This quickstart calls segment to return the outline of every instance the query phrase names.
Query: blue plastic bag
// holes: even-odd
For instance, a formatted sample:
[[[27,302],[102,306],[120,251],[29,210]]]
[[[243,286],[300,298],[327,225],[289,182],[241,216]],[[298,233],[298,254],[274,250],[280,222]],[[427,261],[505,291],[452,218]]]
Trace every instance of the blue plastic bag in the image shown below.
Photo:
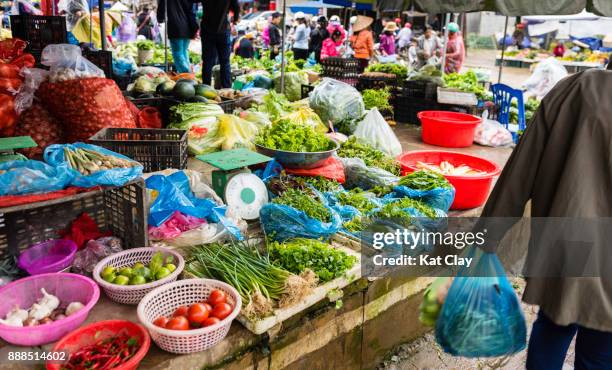
[[[0,169],[3,173],[0,174],[0,195],[18,195],[34,193],[42,193],[60,190],[64,189],[70,182],[73,178],[73,174],[63,167],[56,168],[40,161],[30,160],[25,161],[12,161],[0,163]]]
[[[455,191],[454,187],[446,188],[438,188],[425,191],[412,189],[405,186],[396,186],[393,188],[394,192],[386,195],[385,198],[398,198],[407,197],[412,199],[419,200],[431,206],[431,207],[439,209],[445,212],[448,212],[454,200],[455,195]]]
[[[146,185],[148,190],[154,190],[154,200],[150,207],[148,221],[149,225],[157,227],[167,221],[176,210],[184,214],[207,220],[212,223],[220,223],[234,236],[238,239],[242,239],[242,236],[237,226],[227,218],[225,216],[226,206],[217,206],[217,204],[209,199],[200,199],[195,196],[191,190],[188,176],[182,171],[178,171],[168,176],[160,175],[153,175],[146,180]]]
[[[276,241],[283,241],[288,239],[301,237],[315,239],[327,239],[337,232],[342,226],[342,220],[339,214],[331,208],[327,207],[331,215],[331,222],[327,223],[321,221],[310,217],[304,212],[289,206],[273,203],[268,203],[261,208],[260,213],[260,222],[267,236]]]
[[[77,148],[81,148],[90,149],[105,154],[132,161],[134,161],[127,157],[98,146],[79,142],[72,144],[57,144],[51,145],[44,150],[44,160],[50,165],[57,168],[61,168],[73,175],[71,185],[88,188],[101,185],[112,186],[121,186],[133,180],[142,176],[143,170],[142,165],[128,168],[120,168],[109,170],[102,170],[86,176],[71,167],[65,159],[64,148],[66,147],[73,150]]]
[[[438,344],[447,352],[455,356],[472,357],[492,357],[512,354],[523,350],[526,345],[526,324],[520,305],[515,292],[507,278],[501,262],[495,254],[485,252],[477,248],[473,248],[467,255],[473,258],[472,267],[462,269],[454,279],[436,323],[435,333]]]

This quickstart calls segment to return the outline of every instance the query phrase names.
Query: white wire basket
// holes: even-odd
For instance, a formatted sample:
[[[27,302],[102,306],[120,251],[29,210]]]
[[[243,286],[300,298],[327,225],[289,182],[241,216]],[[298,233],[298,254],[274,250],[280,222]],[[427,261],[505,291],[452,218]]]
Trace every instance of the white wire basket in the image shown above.
[[[141,301],[137,309],[137,314],[140,321],[148,330],[154,342],[165,351],[178,354],[185,354],[203,351],[219,343],[227,334],[233,321],[239,314],[242,302],[237,290],[224,282],[210,279],[186,279],[161,286],[148,293]],[[161,316],[170,317],[179,306],[186,306],[207,300],[211,292],[216,289],[226,292],[227,302],[234,308],[231,314],[216,324],[202,328],[190,330],[170,330],[153,325],[153,321]]]
[[[164,248],[154,247],[146,247],[129,249],[109,256],[100,261],[95,267],[93,273],[93,278],[111,300],[123,304],[134,305],[138,304],[147,293],[156,288],[163,285],[177,280],[185,265],[183,257],[176,251]],[[132,267],[135,263],[140,262],[146,265],[150,262],[154,254],[159,251],[163,253],[164,259],[171,254],[174,258],[176,269],[171,274],[164,278],[149,283],[137,285],[120,285],[107,282],[100,275],[106,266],[112,266],[118,269],[125,267]]]

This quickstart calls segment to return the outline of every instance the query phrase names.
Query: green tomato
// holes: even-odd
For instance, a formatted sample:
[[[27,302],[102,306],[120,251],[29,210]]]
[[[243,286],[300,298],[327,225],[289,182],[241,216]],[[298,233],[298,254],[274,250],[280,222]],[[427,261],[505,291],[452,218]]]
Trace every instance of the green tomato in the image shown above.
[[[113,280],[113,284],[122,285],[128,285],[128,284],[130,280],[127,276],[121,275],[119,275]]]
[[[176,270],[176,266],[175,265],[171,263],[167,263],[164,267],[170,271],[170,272],[174,272]]]
[[[157,272],[155,277],[157,281],[158,280],[164,278],[171,274],[171,272],[168,268],[164,267],[161,267]]]
[[[132,277],[129,282],[130,285],[136,285],[145,284],[146,282],[146,278],[140,275],[136,275]]]
[[[134,272],[132,268],[128,267],[123,267],[119,272],[119,274],[125,276],[129,278],[133,276],[134,274]]]

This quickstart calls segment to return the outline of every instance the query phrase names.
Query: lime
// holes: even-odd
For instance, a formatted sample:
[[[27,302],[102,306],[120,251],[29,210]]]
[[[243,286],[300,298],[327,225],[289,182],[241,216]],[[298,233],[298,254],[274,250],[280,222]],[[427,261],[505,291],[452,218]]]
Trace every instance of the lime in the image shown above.
[[[145,266],[142,262],[138,262],[136,263],[131,267],[134,269],[145,267]]]
[[[152,274],[151,275],[151,270],[147,267],[141,267],[143,268],[139,270],[139,275],[143,276],[146,279],[150,279]]]
[[[112,281],[116,275],[115,276],[115,271],[114,267],[110,266],[108,266],[104,268],[100,275],[105,281],[113,282]]]
[[[132,285],[136,285],[145,284],[146,282],[146,278],[140,275],[135,275],[130,279],[129,284]]]
[[[101,275],[102,279],[110,283],[113,283],[116,277],[116,275],[113,271],[113,273]]]
[[[161,267],[157,272],[155,278],[158,280],[166,277],[171,274],[171,272],[168,268],[164,267]]]
[[[113,281],[114,284],[121,285],[126,285],[128,284],[130,280],[127,276],[122,275],[118,275]]]
[[[170,263],[169,263],[164,266],[164,267],[170,271],[170,272],[174,272],[176,270],[176,266],[174,264]]]
[[[119,272],[119,274],[127,277],[131,277],[134,273],[132,269],[133,268],[127,267],[123,267]]]

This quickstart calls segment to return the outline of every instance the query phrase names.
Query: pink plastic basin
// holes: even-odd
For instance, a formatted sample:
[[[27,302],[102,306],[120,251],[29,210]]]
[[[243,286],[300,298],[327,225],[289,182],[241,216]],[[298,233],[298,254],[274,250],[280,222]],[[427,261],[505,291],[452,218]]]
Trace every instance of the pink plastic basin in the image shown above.
[[[77,245],[71,240],[60,239],[58,240],[50,240],[36,244],[23,251],[18,258],[18,267],[33,275],[56,272],[61,271],[70,266],[74,260],[77,249]]]

